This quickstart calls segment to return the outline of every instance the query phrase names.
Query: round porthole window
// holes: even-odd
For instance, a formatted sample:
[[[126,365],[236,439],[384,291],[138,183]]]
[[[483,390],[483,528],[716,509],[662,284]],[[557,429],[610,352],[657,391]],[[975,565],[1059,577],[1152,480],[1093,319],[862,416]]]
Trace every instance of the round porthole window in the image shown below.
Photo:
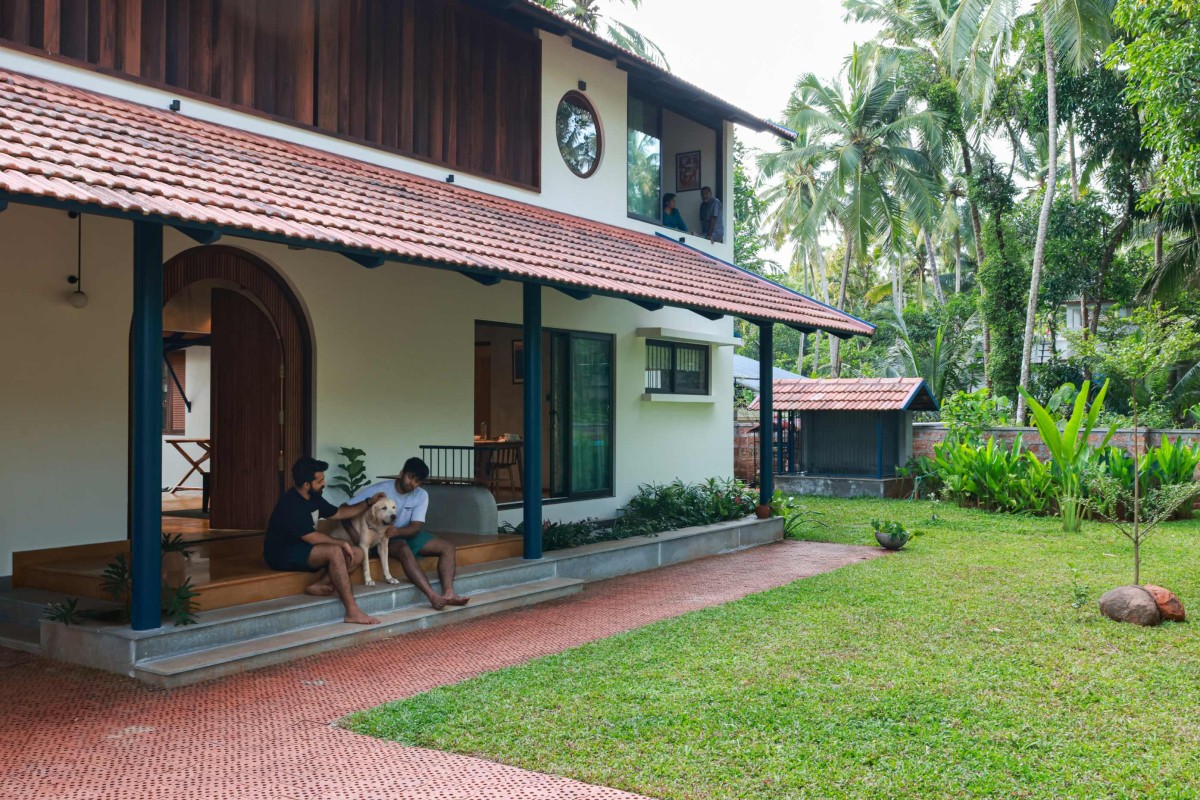
[[[579,177],[587,178],[594,173],[600,160],[602,143],[598,118],[592,105],[584,95],[575,90],[565,94],[558,106],[556,118],[556,133],[559,150],[568,168]]]

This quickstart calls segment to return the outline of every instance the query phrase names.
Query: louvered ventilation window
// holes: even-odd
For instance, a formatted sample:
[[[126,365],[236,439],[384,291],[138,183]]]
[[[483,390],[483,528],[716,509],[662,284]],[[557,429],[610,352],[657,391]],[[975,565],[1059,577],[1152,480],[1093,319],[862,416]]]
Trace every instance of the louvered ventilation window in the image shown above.
[[[162,374],[162,435],[183,436],[186,431],[186,408],[180,386],[186,391],[186,351],[178,350],[167,353],[164,359]],[[176,386],[175,377],[180,382]],[[173,370],[175,378],[171,378]]]
[[[647,340],[646,380],[645,391],[649,393],[699,395],[709,395],[710,350],[708,346],[651,340]]]

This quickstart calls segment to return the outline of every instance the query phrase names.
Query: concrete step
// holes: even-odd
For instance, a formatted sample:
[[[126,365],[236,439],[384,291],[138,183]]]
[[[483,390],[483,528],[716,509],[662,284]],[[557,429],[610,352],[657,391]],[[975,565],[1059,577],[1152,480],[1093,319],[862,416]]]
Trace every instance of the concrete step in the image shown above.
[[[370,626],[331,622],[230,643],[178,655],[141,659],[134,664],[134,677],[164,688],[181,686],[390,636],[453,623],[488,614],[567,596],[581,590],[584,582],[576,579],[550,578],[472,593],[470,605],[435,611],[427,605],[412,605],[384,612],[370,612],[381,620],[380,625]]]
[[[65,602],[71,597],[64,593],[32,588],[18,588],[0,593],[0,621],[35,627],[39,626],[40,620],[46,617],[48,604]],[[108,611],[118,608],[117,604],[111,602],[86,598],[78,598],[77,608],[81,611]]]
[[[0,646],[37,654],[41,652],[39,628],[7,622],[0,622]]]
[[[197,614],[197,624],[180,627],[169,625],[153,631],[127,634],[133,643],[135,661],[176,655],[329,623],[343,624],[344,609],[338,597],[317,598],[301,594]],[[455,591],[467,595],[549,579],[555,576],[553,563],[518,559],[506,560],[462,567],[455,578]],[[377,616],[411,606],[427,606],[427,599],[410,583],[406,581],[395,585],[379,582],[373,587],[354,585],[356,601],[365,613]],[[431,580],[433,587],[440,588],[439,581]]]

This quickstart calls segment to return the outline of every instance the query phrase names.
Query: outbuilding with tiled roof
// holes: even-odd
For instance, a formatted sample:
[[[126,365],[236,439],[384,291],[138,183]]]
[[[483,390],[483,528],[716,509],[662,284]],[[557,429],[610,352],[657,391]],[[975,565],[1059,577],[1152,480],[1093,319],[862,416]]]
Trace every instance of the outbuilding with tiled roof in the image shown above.
[[[786,379],[773,381],[773,465],[778,487],[799,494],[898,496],[909,490],[909,483],[896,472],[911,459],[913,413],[938,411],[938,402],[922,378],[844,378],[840,379]]]

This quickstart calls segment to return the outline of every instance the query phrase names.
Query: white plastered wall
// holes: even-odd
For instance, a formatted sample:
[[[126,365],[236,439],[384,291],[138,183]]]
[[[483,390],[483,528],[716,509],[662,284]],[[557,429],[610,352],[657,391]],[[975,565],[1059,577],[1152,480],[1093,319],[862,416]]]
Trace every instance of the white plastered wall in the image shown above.
[[[627,74],[610,61],[593,56],[573,47],[568,39],[543,33],[542,124],[542,205],[650,234],[665,233],[677,238],[678,232],[628,217],[626,185],[628,93]],[[560,100],[568,91],[577,90],[579,81],[586,82],[586,95],[596,109],[602,130],[603,150],[598,170],[586,180],[569,171],[558,151],[555,135],[555,115]],[[702,184],[717,187],[716,132],[664,109],[663,118],[663,192],[675,191],[675,152],[702,150]],[[686,243],[730,262],[733,256],[731,202],[724,202],[726,241],[712,244],[698,236],[686,236]],[[725,152],[723,162],[725,195],[732,196],[732,126],[726,124],[724,134]],[[686,207],[680,208],[685,220],[693,230],[699,226],[699,191],[680,194]]]
[[[91,300],[85,309],[69,306],[67,276],[76,273],[76,224],[66,213],[32,209],[13,203],[0,216],[0,342],[4,342],[0,396],[0,575],[11,575],[11,552],[122,538],[126,530],[128,439],[128,354],[132,305],[132,225],[89,216],[83,219],[83,288]]]
[[[84,285],[91,302],[81,311],[67,304],[67,277],[75,268],[75,223],[62,213],[13,204],[0,217],[0,341],[5,342],[0,424],[0,575],[10,574],[12,551],[123,539],[127,520],[128,348],[132,302],[132,224],[89,216],[84,221]],[[521,322],[521,289],[516,283],[485,287],[455,273],[391,264],[369,271],[338,255],[225,237],[221,243],[255,252],[279,269],[307,310],[315,341],[315,456],[334,462],[339,446],[364,447],[371,476],[392,472],[422,444],[472,443],[475,321]],[[662,327],[729,336],[733,325],[673,308],[650,313],[626,301],[600,298],[578,301],[544,289],[545,326],[614,334],[616,363],[615,414],[615,497],[545,506],[545,516],[553,521],[612,516],[642,482],[681,479],[691,481],[732,474],[731,349],[713,348],[713,402],[680,404],[643,402],[645,343],[633,333],[639,327]],[[165,259],[194,245],[189,238],[167,229]]]

